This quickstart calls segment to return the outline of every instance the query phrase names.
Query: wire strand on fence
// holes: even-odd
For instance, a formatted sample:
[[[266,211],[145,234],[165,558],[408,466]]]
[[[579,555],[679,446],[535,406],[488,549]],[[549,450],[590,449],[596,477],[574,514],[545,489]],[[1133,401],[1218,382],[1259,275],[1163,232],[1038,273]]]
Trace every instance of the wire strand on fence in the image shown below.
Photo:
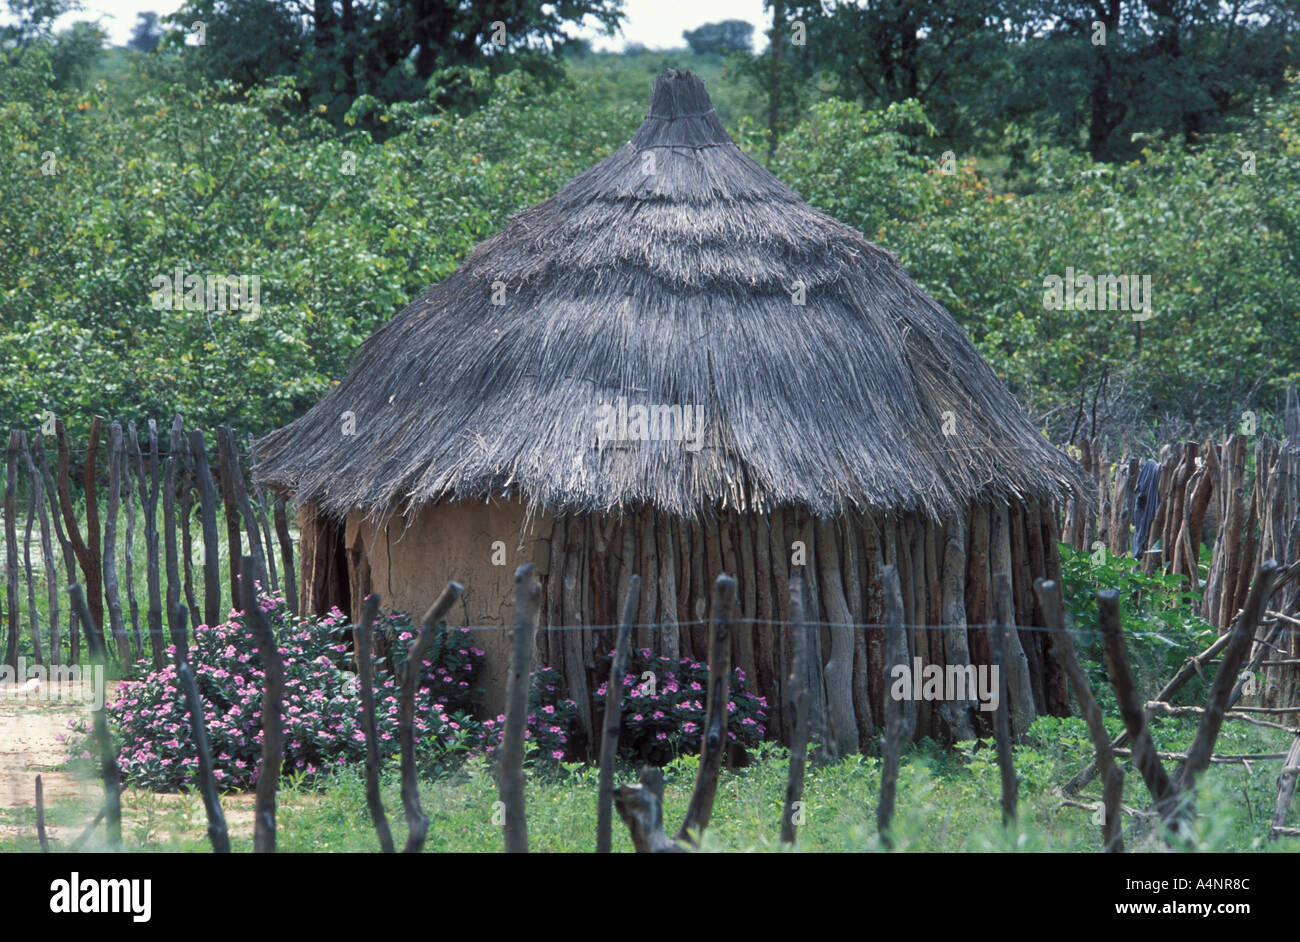
[[[1030,626],[1014,625],[1016,631],[1031,631],[1047,633],[1067,632],[1074,637],[1100,637],[1100,630],[1081,628],[1057,628],[1045,626]],[[810,627],[865,629],[884,629],[891,626],[877,623],[806,621],[802,623]],[[911,629],[946,630],[991,629],[998,626],[988,623],[971,623],[962,625],[906,624],[902,628]],[[635,623],[632,628],[654,630],[663,628],[702,627],[711,623],[707,620],[692,620],[668,623]],[[539,625],[539,630],[558,631],[582,630],[597,631],[616,631],[620,625],[599,625],[577,624],[573,625]],[[789,622],[771,619],[735,618],[730,623],[737,625],[750,625],[789,629],[793,627]],[[1153,639],[1173,643],[1167,632],[1136,630],[1129,630],[1124,633],[1128,639]],[[512,631],[512,625],[448,625],[448,629],[466,629],[474,631]],[[1288,629],[1277,635],[1276,639],[1286,638],[1300,633],[1300,629]],[[1257,638],[1259,644],[1268,644],[1263,638]]]

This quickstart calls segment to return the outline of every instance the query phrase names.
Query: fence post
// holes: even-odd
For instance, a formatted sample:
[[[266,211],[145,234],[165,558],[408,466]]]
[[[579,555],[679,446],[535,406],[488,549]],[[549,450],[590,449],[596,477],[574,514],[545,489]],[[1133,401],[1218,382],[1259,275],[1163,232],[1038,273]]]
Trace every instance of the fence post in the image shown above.
[[[125,667],[131,663],[132,653],[125,629],[117,575],[116,556],[117,525],[120,514],[121,490],[122,430],[120,423],[114,421],[109,427],[109,489],[107,515],[104,528],[103,578],[110,630],[117,652],[118,661]]]
[[[47,505],[47,495],[43,479],[24,440],[24,458],[28,470],[29,482],[39,522],[42,554],[47,585],[49,663],[53,666],[59,666],[61,659],[59,630],[58,575],[50,537],[50,522]],[[43,449],[43,439],[38,431],[34,440],[34,447]]]
[[[380,792],[379,774],[380,766],[374,704],[372,646],[372,629],[380,604],[380,596],[372,593],[364,599],[360,624],[354,628],[354,639],[359,670],[358,675],[362,700],[362,721],[366,744],[365,770],[367,803],[383,853],[394,853],[394,844]]]
[[[909,653],[904,618],[904,608],[897,566],[888,565],[883,567],[880,574],[886,611],[886,660],[883,666],[885,690],[884,708],[885,734],[881,755],[882,759],[880,795],[877,810],[877,828],[883,846],[891,850],[894,844],[890,829],[895,805],[898,769],[903,741],[908,737],[915,714],[908,690],[903,697],[894,696],[892,689],[897,682],[892,676],[898,666],[907,667]]]
[[[1039,579],[1034,584],[1044,616],[1044,625],[1050,632],[1053,655],[1065,669],[1086,722],[1096,755],[1096,764],[1103,776],[1103,828],[1104,850],[1109,853],[1123,853],[1121,806],[1124,778],[1123,771],[1115,761],[1110,741],[1104,725],[1102,712],[1096,701],[1087,678],[1077,658],[1073,642],[1065,626],[1063,601],[1060,588],[1056,581]]]
[[[632,573],[629,580],[607,687],[603,720],[599,762],[597,832],[596,853],[610,853],[611,837],[614,766],[617,754],[624,691],[623,680],[631,643],[631,632],[639,602],[640,576]]]
[[[802,573],[796,568],[789,578],[789,600],[793,638],[793,654],[790,675],[785,689],[793,692],[793,724],[789,765],[781,823],[781,842],[794,845],[797,834],[796,816],[801,813],[802,807],[796,811],[795,804],[801,805],[809,730],[808,725],[808,690],[798,680],[805,676],[809,629],[804,620]]]
[[[505,735],[498,756],[498,787],[504,813],[505,850],[509,853],[528,853],[528,841],[524,789],[523,754],[533,641],[540,598],[540,586],[534,574],[535,564],[529,562],[515,570],[516,596],[511,665],[507,678]]]
[[[116,751],[113,747],[105,715],[105,706],[101,703],[92,713],[95,739],[98,745],[101,773],[105,789],[104,812],[106,816],[109,842],[111,847],[115,849],[121,846],[121,811],[120,782],[116,759]],[[83,588],[76,582],[69,584],[70,607],[74,617],[82,621],[89,647],[92,666],[97,665],[102,669],[107,660],[101,634],[94,626]]]
[[[299,605],[296,575],[294,565],[293,546],[288,527],[285,502],[282,498],[275,498],[274,503],[274,523],[282,561],[283,579],[286,601],[291,612],[297,614]]]
[[[220,803],[214,776],[210,748],[202,706],[193,672],[189,665],[185,651],[177,646],[175,657],[179,685],[185,697],[197,754],[200,790],[208,820],[208,834],[215,853],[230,853],[230,845],[226,822]],[[183,610],[180,616],[183,622],[185,616]]]
[[[727,736],[727,724],[731,671],[730,625],[736,598],[736,579],[724,573],[718,576],[713,591],[712,631],[709,654],[709,670],[705,726],[700,759],[694,791],[677,839],[697,847],[700,838],[710,819]]]
[[[216,509],[216,495],[209,467],[203,431],[197,429],[190,432],[190,451],[194,465],[199,494],[200,512],[204,549],[204,620],[210,626],[216,624],[221,616],[221,597]]]
[[[283,694],[283,664],[276,639],[265,613],[261,608],[251,576],[243,576],[241,580],[242,602],[245,618],[252,631],[264,671],[264,686],[262,706],[263,749],[256,790],[254,837],[254,852],[274,853],[276,849],[276,797],[283,756],[282,698]],[[251,574],[254,565],[251,557],[243,557],[241,572]]]
[[[6,601],[9,617],[9,629],[6,647],[5,662],[16,674],[18,665],[18,644],[20,628],[20,605],[18,597],[18,558],[15,519],[15,484],[19,430],[12,429],[8,437],[6,460],[6,476],[3,506],[6,555]]]
[[[1097,593],[1099,623],[1104,641],[1106,666],[1116,693],[1119,708],[1133,746],[1132,756],[1154,801],[1157,810],[1168,828],[1176,833],[1179,829],[1181,813],[1181,795],[1177,784],[1170,779],[1162,764],[1148,730],[1145,716],[1133,679],[1120,629],[1118,594],[1115,590],[1102,590]]]
[[[403,853],[420,853],[425,841],[429,822],[421,809],[414,753],[414,699],[419,686],[423,662],[429,647],[438,633],[437,625],[464,591],[455,581],[449,583],[422,621],[418,634],[408,651],[408,655],[401,668],[399,730],[401,754],[401,795],[408,828],[408,840]]]

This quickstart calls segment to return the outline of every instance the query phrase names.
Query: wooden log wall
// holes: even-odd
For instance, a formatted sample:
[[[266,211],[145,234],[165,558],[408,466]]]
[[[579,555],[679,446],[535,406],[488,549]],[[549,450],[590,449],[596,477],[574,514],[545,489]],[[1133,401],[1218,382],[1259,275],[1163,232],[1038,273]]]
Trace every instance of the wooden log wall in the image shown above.
[[[1285,567],[1300,559],[1300,394],[1294,386],[1288,392],[1281,440],[1237,431],[1222,438],[1164,445],[1159,452],[1158,502],[1141,565],[1146,573],[1165,572],[1181,576],[1187,588],[1199,591],[1193,609],[1221,632],[1227,631],[1245,601],[1253,574],[1265,560],[1273,559]],[[1096,551],[1100,542],[1114,555],[1129,555],[1133,521],[1135,486],[1142,460],[1127,454],[1111,465],[1098,441],[1084,441],[1081,448],[1080,465],[1099,487],[1096,504],[1069,502],[1065,508],[1063,531],[1076,550]],[[1273,597],[1270,620],[1286,622],[1280,649],[1268,660],[1276,662],[1300,661],[1300,622],[1287,622],[1300,617],[1300,580],[1292,580]],[[1300,671],[1295,663],[1265,663],[1261,703],[1272,706],[1300,705]],[[1210,547],[1208,562],[1202,562],[1203,547]]]
[[[244,543],[252,550],[258,577],[271,592],[282,588],[291,607],[298,610],[297,569],[285,503],[252,486],[233,430],[222,428],[214,435],[195,430],[186,433],[179,415],[161,437],[156,421],[119,423],[95,416],[84,449],[70,442],[61,421],[49,420],[44,431],[10,430],[0,472],[3,477],[0,532],[6,586],[0,596],[0,628],[6,628],[4,662],[15,668],[21,637],[30,663],[55,665],[80,663],[82,652],[79,620],[61,612],[64,587],[73,581],[84,585],[93,642],[105,641],[112,657],[126,665],[144,656],[156,667],[167,661],[166,646],[183,631],[182,624],[216,623],[232,608],[239,608],[237,575]],[[307,509],[303,521],[313,555],[305,562],[313,583],[304,587],[306,609],[347,597],[347,564],[341,554],[341,530],[316,520]],[[224,548],[220,545],[217,521],[220,501],[228,524]],[[233,561],[228,590],[220,580],[221,556]],[[267,507],[273,507],[280,557],[277,563]],[[201,567],[202,608],[195,582],[195,566]],[[37,606],[37,587],[44,584],[44,612]],[[142,538],[143,559],[135,549],[137,531]],[[194,527],[202,526],[196,548]],[[209,455],[218,460],[210,471]]]
[[[891,515],[870,512],[834,519],[815,519],[796,509],[781,508],[766,516],[725,512],[691,522],[643,512],[612,519],[573,515],[558,517],[538,568],[543,591],[537,651],[542,662],[559,670],[582,713],[585,732],[601,729],[588,693],[605,680],[603,659],[615,645],[614,613],[632,571],[643,577],[633,643],[655,655],[703,660],[707,655],[706,615],[710,590],[719,573],[733,574],[738,582],[736,623],[732,635],[732,661],[757,693],[768,700],[770,734],[789,742],[793,646],[789,628],[789,576],[796,569],[804,573],[807,620],[823,623],[812,633],[803,683],[810,692],[809,715],[813,737],[838,754],[873,747],[885,713],[885,615],[879,575],[886,564],[898,567],[910,655],[928,665],[991,664],[992,574],[1005,567],[1013,586],[1006,639],[1015,732],[1019,736],[1037,714],[1067,715],[1066,674],[1049,655],[1033,580],[1060,578],[1056,510],[1032,503],[1022,506],[975,505],[959,518],[936,522],[914,513]],[[991,713],[979,711],[976,703],[919,702],[914,736],[948,741],[992,734]],[[582,625],[581,630],[547,630],[562,625]]]

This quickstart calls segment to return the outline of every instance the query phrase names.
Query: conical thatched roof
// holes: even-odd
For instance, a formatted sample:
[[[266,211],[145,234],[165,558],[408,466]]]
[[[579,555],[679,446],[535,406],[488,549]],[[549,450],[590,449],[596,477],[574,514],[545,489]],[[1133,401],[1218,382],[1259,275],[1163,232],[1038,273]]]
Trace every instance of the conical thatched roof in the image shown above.
[[[767,507],[792,503],[829,516],[849,506],[948,512],[977,498],[1058,497],[1076,480],[1070,462],[1041,436],[956,323],[905,274],[893,255],[808,205],[731,142],[697,76],[670,71],[656,81],[649,115],[628,145],[570,182],[557,196],[513,216],[502,232],[480,244],[454,274],[422,295],[367,341],[343,381],[303,417],[256,443],[259,481],[338,516],[358,508],[379,516],[436,501],[510,494],[547,509],[609,511],[646,504],[687,516],[710,506]],[[703,406],[704,447],[694,452],[675,441],[643,441],[619,448],[596,440],[602,404]],[[355,435],[343,436],[343,413],[355,414]]]

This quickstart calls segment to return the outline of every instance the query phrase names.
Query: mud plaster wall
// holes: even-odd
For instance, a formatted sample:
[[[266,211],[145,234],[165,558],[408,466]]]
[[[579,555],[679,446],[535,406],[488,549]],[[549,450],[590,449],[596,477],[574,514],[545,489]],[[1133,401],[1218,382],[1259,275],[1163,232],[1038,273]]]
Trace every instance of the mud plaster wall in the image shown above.
[[[525,513],[521,503],[498,501],[487,503],[461,503],[423,507],[409,525],[399,517],[383,530],[354,512],[347,520],[345,540],[354,582],[354,608],[366,592],[379,592],[385,611],[403,610],[418,622],[450,580],[460,583],[465,590],[446,623],[474,629],[475,644],[486,652],[484,709],[492,716],[504,712],[504,691],[509,662],[509,632],[501,629],[513,623],[514,568],[528,562],[537,562],[539,533],[549,540],[552,523],[549,517],[533,520],[525,530]],[[505,565],[493,565],[493,547],[496,540],[505,543]],[[550,543],[544,543],[540,552],[543,558]],[[362,584],[357,592],[358,567]]]

